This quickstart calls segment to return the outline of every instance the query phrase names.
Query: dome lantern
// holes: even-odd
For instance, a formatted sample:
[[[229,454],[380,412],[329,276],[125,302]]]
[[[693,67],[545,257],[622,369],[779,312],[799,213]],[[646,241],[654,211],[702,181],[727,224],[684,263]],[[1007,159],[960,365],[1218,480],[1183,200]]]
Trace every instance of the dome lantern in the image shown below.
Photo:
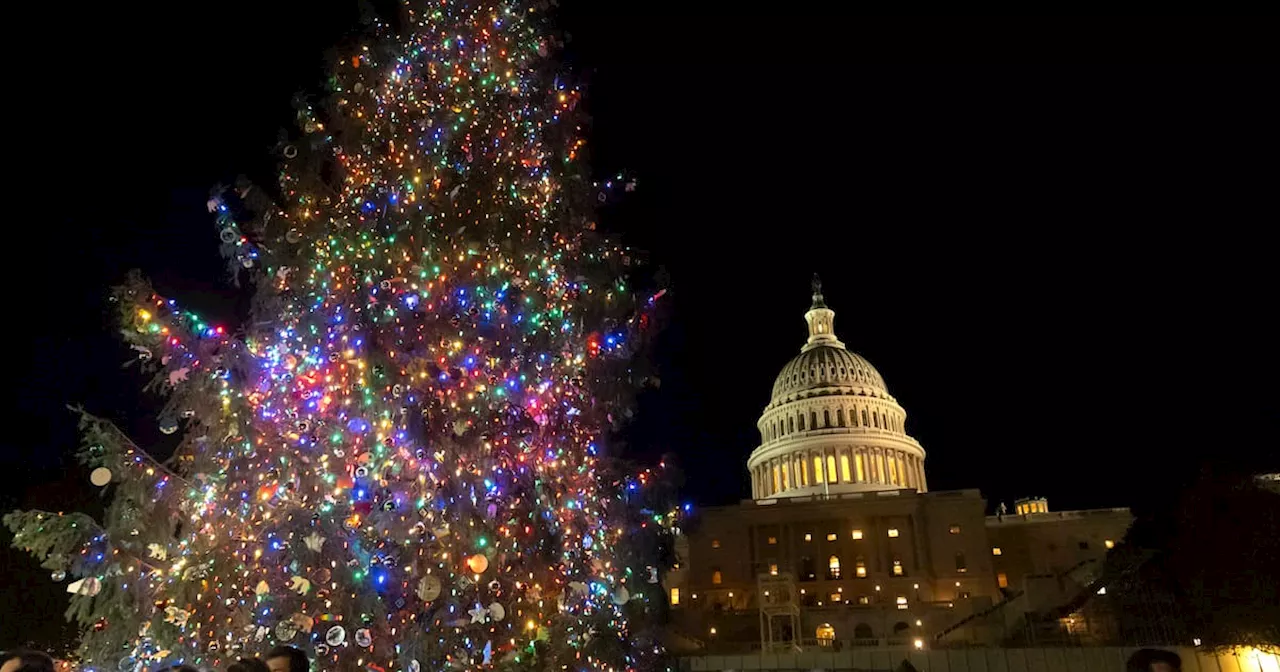
[[[802,351],[806,351],[815,347],[828,346],[844,348],[844,344],[835,337],[834,330],[834,311],[826,307],[821,290],[821,282],[819,276],[815,273],[812,282],[812,304],[810,310],[804,314],[809,327],[809,338]]]

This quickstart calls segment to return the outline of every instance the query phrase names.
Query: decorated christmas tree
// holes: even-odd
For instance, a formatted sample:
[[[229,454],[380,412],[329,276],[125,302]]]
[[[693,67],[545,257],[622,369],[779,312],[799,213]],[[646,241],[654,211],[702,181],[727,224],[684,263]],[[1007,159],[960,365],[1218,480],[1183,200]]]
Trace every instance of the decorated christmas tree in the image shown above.
[[[607,456],[607,444],[646,375],[636,364],[661,289],[644,278],[634,254],[596,232],[595,207],[634,183],[592,181],[586,168],[580,94],[554,58],[559,46],[540,5],[490,0],[407,1],[396,21],[374,21],[366,35],[333,64],[324,94],[298,103],[298,129],[281,140],[278,189],[243,183],[215,191],[207,204],[234,279],[253,292],[252,313],[237,330],[210,324],[134,275],[113,292],[126,341],[166,397],[159,428],[182,439],[172,457],[159,461],[103,419],[82,412],[83,458],[109,503],[103,517],[27,510],[6,517],[18,546],[29,549],[73,592],[69,614],[84,627],[79,657],[89,669],[142,670],[179,662],[213,668],[285,643],[311,654],[316,669],[432,670],[459,669],[640,670],[665,664],[652,625],[665,608],[660,575],[671,560],[669,534],[676,519],[658,471],[628,472]]]

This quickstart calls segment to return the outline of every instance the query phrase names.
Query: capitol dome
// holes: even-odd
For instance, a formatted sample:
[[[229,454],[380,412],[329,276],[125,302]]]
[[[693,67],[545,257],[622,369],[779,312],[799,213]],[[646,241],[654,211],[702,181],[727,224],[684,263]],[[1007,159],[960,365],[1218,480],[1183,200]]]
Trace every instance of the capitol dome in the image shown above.
[[[810,336],[798,355],[784,366],[775,381],[771,398],[758,423],[762,443],[752,453],[748,462],[754,498],[761,499],[903,489],[926,491],[923,447],[905,432],[905,411],[889,393],[881,375],[867,360],[848,350],[834,334],[834,312],[826,306],[819,283],[815,277],[811,309],[805,314]]]

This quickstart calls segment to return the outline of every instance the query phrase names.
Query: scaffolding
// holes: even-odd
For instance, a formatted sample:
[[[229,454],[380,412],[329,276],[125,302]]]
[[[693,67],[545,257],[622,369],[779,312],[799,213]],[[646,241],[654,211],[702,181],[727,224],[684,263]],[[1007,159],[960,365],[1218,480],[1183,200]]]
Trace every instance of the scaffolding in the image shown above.
[[[789,573],[771,574],[767,573],[758,575],[757,588],[761,638],[761,651],[768,653],[800,652],[800,605],[794,576]]]

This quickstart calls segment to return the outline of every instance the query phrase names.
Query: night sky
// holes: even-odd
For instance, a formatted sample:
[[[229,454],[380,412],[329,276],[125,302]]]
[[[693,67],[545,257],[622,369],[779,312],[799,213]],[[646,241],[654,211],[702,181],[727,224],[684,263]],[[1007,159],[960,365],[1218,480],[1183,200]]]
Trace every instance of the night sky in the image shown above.
[[[656,354],[663,385],[643,396],[627,454],[648,459],[673,451],[687,470],[689,498],[705,505],[747,497],[746,457],[759,439],[754,426],[779,369],[803,344],[810,275],[820,272],[841,340],[876,366],[908,414],[907,428],[925,447],[931,489],[980,488],[992,501],[1046,494],[1052,507],[1141,506],[1166,497],[1206,459],[1248,472],[1277,468],[1276,264],[1278,109],[1274,68],[1255,67],[1269,31],[1263,24],[1216,19],[1001,19],[691,16],[682,11],[611,15],[586,1],[561,13],[572,38],[567,58],[587,80],[594,168],[602,176],[625,170],[640,180],[633,198],[603,213],[603,225],[665,266],[672,279],[670,314]],[[8,225],[10,419],[0,456],[6,474],[3,507],[94,502],[95,494],[71,456],[76,440],[68,402],[117,420],[142,444],[167,452],[148,401],[107,316],[106,288],[137,266],[164,292],[230,325],[243,308],[226,282],[205,200],[210,187],[241,172],[267,179],[276,132],[291,122],[290,94],[322,82],[323,51],[357,22],[355,3],[273,2],[227,1],[186,16],[119,4],[58,19],[20,78],[26,120],[10,121],[10,160],[28,161],[31,185],[9,195],[31,211]]]

